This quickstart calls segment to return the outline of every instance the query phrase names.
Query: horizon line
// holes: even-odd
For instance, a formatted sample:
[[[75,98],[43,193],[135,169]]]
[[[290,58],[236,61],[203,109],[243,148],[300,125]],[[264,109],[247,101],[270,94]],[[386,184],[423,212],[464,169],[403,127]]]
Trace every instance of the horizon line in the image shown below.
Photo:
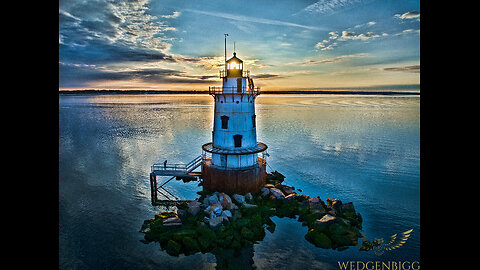
[[[329,90],[326,89],[322,90],[270,90],[260,91],[261,94],[347,94],[370,95],[419,95],[421,94],[420,90],[359,90],[345,89]],[[131,94],[191,94],[195,95],[204,94],[209,94],[209,90],[127,90],[113,89],[109,90],[101,89],[85,89],[81,90],[59,90],[59,95],[68,94]]]

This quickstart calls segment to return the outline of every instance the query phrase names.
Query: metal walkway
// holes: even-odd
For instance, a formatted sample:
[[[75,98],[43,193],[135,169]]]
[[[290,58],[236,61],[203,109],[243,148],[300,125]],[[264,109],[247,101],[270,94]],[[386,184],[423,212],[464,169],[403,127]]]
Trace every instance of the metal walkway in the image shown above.
[[[172,164],[156,163],[151,166],[151,173],[157,176],[181,176],[185,177],[192,176],[191,172],[202,164],[202,155],[200,155],[194,159],[186,164]]]
[[[163,187],[173,179],[182,180],[191,178],[191,181],[195,181],[201,176],[201,172],[193,171],[197,168],[202,164],[202,154],[186,164],[168,164],[163,163],[159,164],[155,164],[151,166],[150,180],[151,190],[151,197],[152,205],[176,205],[187,201],[181,200],[176,196]],[[157,185],[157,176],[173,176],[164,182],[160,185]],[[166,199],[160,200],[157,196],[159,192]]]

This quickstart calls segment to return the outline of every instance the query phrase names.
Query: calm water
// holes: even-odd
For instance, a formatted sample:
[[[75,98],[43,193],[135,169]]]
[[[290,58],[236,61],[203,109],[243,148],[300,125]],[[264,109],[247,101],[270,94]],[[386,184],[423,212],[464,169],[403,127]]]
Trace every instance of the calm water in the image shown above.
[[[413,233],[403,246],[379,256],[372,251],[363,253],[353,246],[342,252],[317,248],[304,239],[307,229],[294,219],[274,218],[276,229],[273,234],[267,231],[265,239],[253,247],[253,263],[260,269],[339,269],[337,261],[419,261],[420,219],[420,96],[358,96],[336,95],[288,96],[260,95],[256,102],[258,140],[268,145],[269,167],[286,175],[286,184],[302,189],[305,195],[338,198],[344,202],[352,202],[363,217],[363,233],[367,239],[382,238],[387,242],[391,235],[413,229]],[[143,235],[139,230],[144,220],[163,210],[150,205],[149,173],[151,165],[156,162],[188,162],[201,153],[201,145],[210,141],[213,122],[213,98],[209,96],[173,96],[169,95],[93,96],[59,96],[59,264],[62,269],[214,269],[216,264],[215,256],[208,254],[174,257],[161,250],[157,243],[142,244]],[[195,199],[200,188],[194,183],[175,182],[170,183],[169,191],[184,199]]]

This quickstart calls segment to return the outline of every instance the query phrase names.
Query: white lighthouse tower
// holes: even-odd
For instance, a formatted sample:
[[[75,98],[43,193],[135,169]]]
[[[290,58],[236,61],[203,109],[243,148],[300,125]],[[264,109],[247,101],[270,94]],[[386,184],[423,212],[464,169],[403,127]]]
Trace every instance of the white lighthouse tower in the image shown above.
[[[204,187],[209,190],[230,193],[245,193],[257,191],[265,184],[266,172],[266,163],[264,154],[260,158],[258,153],[263,153],[268,147],[263,143],[257,142],[256,127],[255,99],[259,92],[259,87],[255,88],[252,80],[249,75],[249,71],[245,71],[243,61],[236,56],[234,51],[233,57],[225,62],[225,70],[220,71],[220,77],[223,81],[222,87],[209,87],[209,92],[214,98],[215,103],[212,142],[202,145],[203,152],[202,175]],[[211,157],[207,157],[207,153],[211,154]]]

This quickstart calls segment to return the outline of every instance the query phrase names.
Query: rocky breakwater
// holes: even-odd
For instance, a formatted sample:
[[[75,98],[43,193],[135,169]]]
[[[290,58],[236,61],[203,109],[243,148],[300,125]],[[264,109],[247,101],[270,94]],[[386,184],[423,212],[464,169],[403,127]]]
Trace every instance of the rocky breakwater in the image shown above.
[[[153,218],[145,221],[140,231],[145,234],[144,243],[155,241],[171,255],[176,256],[183,253],[187,255],[199,252],[207,252],[218,253],[219,249],[233,249],[237,252],[242,248],[251,246],[264,238],[266,229],[273,234],[275,230],[275,223],[269,218],[273,216],[295,218],[309,229],[304,239],[321,248],[342,250],[358,244],[358,238],[364,236],[360,233],[362,221],[361,215],[355,211],[352,203],[343,203],[338,199],[326,199],[326,203],[318,197],[311,197],[297,193],[294,187],[282,184],[285,177],[276,171],[267,175],[267,184],[254,194],[228,194],[204,190],[199,192],[200,197],[192,201],[178,206],[176,212],[163,212],[158,214]]]

